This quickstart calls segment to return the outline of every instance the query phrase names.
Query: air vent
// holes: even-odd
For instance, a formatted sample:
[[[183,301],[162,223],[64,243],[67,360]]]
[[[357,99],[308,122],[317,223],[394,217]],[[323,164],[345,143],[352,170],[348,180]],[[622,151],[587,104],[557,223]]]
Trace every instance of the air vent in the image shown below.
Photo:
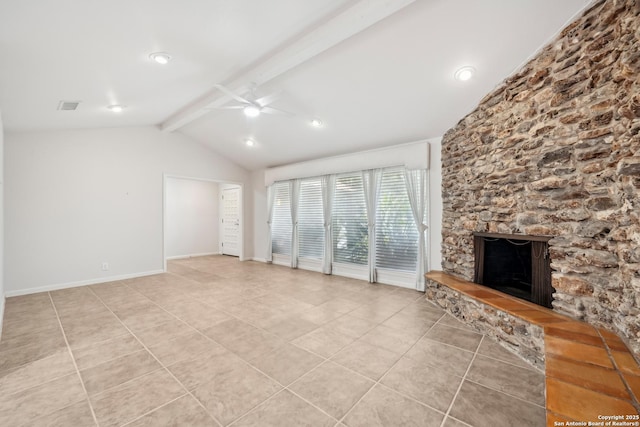
[[[76,110],[79,105],[80,101],[60,101],[58,105],[58,110],[67,111],[71,111]]]

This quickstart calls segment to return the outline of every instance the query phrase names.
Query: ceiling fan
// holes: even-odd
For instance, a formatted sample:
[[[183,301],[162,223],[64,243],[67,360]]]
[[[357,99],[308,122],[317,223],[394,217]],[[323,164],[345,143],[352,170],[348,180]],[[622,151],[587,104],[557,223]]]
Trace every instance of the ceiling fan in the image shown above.
[[[254,117],[258,116],[262,113],[284,115],[294,115],[292,113],[272,107],[271,104],[277,100],[281,93],[279,92],[258,98],[256,97],[255,92],[256,86],[254,82],[251,87],[249,95],[244,97],[234,92],[221,84],[215,84],[214,86],[240,103],[240,105],[235,105],[220,107],[218,109],[241,109],[247,117]]]

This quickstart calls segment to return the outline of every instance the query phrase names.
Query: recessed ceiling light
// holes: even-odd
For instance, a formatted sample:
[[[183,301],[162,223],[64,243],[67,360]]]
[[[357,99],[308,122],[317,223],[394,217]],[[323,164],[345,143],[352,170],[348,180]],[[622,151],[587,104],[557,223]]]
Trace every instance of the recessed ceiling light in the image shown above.
[[[251,117],[256,117],[261,114],[259,113],[261,112],[259,107],[255,105],[251,104],[244,107],[243,111],[246,116]]]
[[[168,63],[171,59],[171,57],[168,53],[164,52],[156,52],[149,55],[149,58],[160,64],[164,65]]]
[[[246,139],[245,141],[245,145],[249,147],[254,147],[256,142],[251,139]]]
[[[312,119],[310,122],[311,126],[318,128],[322,127],[323,126],[323,122],[321,120],[317,119]]]
[[[110,111],[118,113],[122,112],[125,107],[126,109],[126,106],[118,104],[114,104],[107,106],[107,107]]]
[[[461,81],[467,81],[473,77],[476,71],[474,67],[470,66],[465,66],[460,68],[455,72],[454,77],[456,80]]]

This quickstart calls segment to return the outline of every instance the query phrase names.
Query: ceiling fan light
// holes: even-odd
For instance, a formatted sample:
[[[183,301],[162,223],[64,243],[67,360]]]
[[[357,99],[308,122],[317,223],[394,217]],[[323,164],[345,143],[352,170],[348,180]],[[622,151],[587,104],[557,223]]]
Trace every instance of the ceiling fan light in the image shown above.
[[[319,128],[323,126],[323,122],[320,120],[316,118],[310,121],[311,126],[316,127],[314,128]]]
[[[258,106],[254,105],[247,105],[243,110],[244,114],[248,117],[257,117],[260,113],[260,109]]]
[[[245,145],[249,147],[254,147],[256,142],[251,139],[246,139],[245,141]]]
[[[113,104],[107,106],[108,109],[113,112],[118,113],[122,112],[125,107],[126,109],[126,106],[118,104]]]

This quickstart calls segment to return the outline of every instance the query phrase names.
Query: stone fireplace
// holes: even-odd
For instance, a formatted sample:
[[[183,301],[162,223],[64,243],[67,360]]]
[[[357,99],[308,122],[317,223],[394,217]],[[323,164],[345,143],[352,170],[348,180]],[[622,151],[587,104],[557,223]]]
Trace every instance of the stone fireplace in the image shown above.
[[[518,298],[526,300],[542,306],[551,308],[553,288],[551,284],[550,263],[548,252],[548,241],[551,237],[514,235],[495,233],[486,233],[474,232],[474,282],[487,286]]]
[[[554,311],[612,330],[626,339],[636,355],[640,353],[640,79],[640,3],[635,0],[610,0],[596,2],[579,18],[568,26],[519,71],[485,97],[475,109],[444,135],[442,142],[443,221],[442,270],[446,273],[472,282],[476,275],[474,241],[480,233],[543,236],[547,238],[551,283],[554,289],[552,307]]]

